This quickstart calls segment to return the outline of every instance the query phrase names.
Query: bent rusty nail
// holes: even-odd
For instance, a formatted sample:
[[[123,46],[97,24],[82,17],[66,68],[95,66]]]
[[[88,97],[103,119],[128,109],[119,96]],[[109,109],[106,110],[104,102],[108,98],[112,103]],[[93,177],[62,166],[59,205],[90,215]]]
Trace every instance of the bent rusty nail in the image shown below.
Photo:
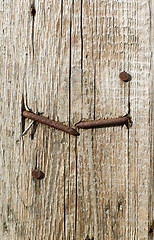
[[[93,120],[89,121],[81,122],[77,124],[76,125],[77,128],[87,129],[94,128],[113,127],[116,126],[121,126],[125,125],[129,128],[130,127],[131,119],[128,113],[127,115],[123,116],[123,117],[107,119],[97,120]]]
[[[46,117],[37,115],[31,112],[27,111],[23,111],[23,116],[30,119],[43,124],[47,125],[52,127],[63,131],[70,134],[75,136],[79,136],[80,135],[76,130],[72,128],[62,124],[62,123],[57,122],[53,120],[51,120]]]

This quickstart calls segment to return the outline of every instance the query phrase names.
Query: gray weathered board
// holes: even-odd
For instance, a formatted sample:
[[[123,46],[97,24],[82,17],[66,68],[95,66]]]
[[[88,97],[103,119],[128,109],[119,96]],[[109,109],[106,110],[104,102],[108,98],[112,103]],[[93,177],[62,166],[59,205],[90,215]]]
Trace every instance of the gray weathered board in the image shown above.
[[[31,10],[32,1],[16,0],[0,0],[0,7],[0,108],[0,240],[55,240],[74,239],[83,240],[87,239],[102,240],[137,240],[148,239],[148,234],[152,220],[152,156],[153,152],[152,111],[152,2],[148,0],[50,0],[34,0],[36,14],[33,21]],[[22,103],[22,94],[26,99],[26,93],[29,107],[36,111],[44,112],[45,116],[64,123],[72,127],[81,120],[85,120],[118,117],[130,112],[133,123],[132,128],[120,127],[86,130],[78,130],[81,136],[75,137],[43,125],[39,124],[33,141],[30,137],[30,130],[22,139],[22,117],[21,113]],[[45,179],[40,181],[32,178],[31,173],[37,162],[37,167],[45,173]],[[131,82],[125,83],[119,79],[119,74],[122,70],[128,72],[132,78]],[[26,120],[26,128],[31,120]]]

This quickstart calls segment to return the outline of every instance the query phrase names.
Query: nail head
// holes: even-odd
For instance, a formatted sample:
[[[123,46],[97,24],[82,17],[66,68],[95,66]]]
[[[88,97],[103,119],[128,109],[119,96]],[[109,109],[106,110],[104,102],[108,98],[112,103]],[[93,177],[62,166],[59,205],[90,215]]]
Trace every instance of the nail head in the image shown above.
[[[119,77],[122,81],[127,82],[131,80],[131,77],[127,72],[123,71],[125,72],[121,72],[119,75]]]
[[[45,174],[41,171],[37,170],[39,169],[34,169],[32,172],[32,176],[37,179],[40,180],[44,178],[45,176]]]

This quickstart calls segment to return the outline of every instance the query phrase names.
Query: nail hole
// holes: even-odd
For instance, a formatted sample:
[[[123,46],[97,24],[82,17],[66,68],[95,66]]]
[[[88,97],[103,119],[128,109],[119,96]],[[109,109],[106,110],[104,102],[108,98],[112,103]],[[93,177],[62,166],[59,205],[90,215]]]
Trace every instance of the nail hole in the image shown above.
[[[153,233],[153,229],[151,228],[150,227],[149,234]]]
[[[36,14],[36,10],[34,6],[31,6],[31,15],[34,17]]]
[[[149,232],[149,234],[152,240],[153,237],[153,234],[154,230],[153,232],[154,228],[154,219],[153,222],[151,226]]]
[[[3,233],[8,232],[8,230],[6,222],[4,222],[3,225]]]

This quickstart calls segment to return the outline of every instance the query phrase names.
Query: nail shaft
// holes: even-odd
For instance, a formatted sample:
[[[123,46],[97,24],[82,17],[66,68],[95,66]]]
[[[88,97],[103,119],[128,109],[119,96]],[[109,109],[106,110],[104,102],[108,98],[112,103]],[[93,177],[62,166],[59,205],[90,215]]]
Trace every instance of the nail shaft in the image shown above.
[[[94,128],[101,128],[105,127],[120,126],[127,125],[127,127],[128,127],[130,120],[130,116],[128,115],[125,116],[117,118],[107,119],[97,120],[93,120],[89,121],[81,122],[77,124],[76,125],[77,128],[87,129]]]
[[[23,111],[23,116],[27,118],[31,119],[37,122],[47,125],[52,127],[63,131],[70,134],[75,136],[79,136],[80,135],[76,130],[72,128],[62,124],[62,123],[57,122],[53,120],[51,120],[46,117],[37,115],[37,114],[32,113],[28,111]]]

